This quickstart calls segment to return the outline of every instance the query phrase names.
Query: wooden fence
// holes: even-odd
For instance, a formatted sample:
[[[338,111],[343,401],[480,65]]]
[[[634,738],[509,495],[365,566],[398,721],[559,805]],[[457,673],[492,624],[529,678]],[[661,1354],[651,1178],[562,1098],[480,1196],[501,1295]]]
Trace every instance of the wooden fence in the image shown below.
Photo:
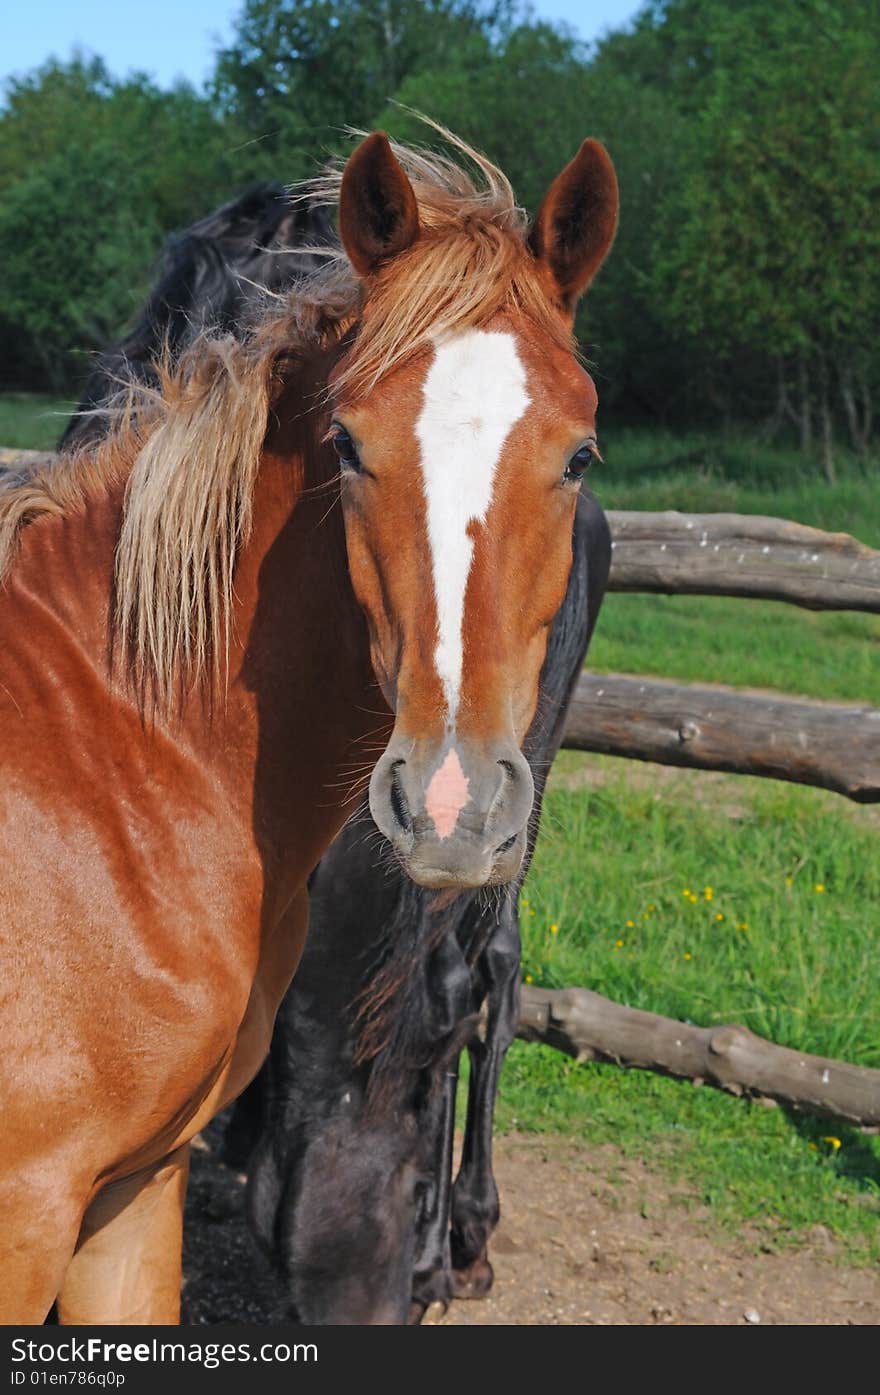
[[[581,676],[570,708],[563,743],[564,747],[678,766],[770,777],[825,788],[862,803],[880,801],[880,709],[628,676],[590,672]],[[771,599],[814,609],[855,610],[880,614],[880,553],[844,534],[831,534],[780,519],[729,514],[609,512],[613,544],[611,591],[715,595]],[[702,1029],[615,1003],[585,988],[549,990],[523,985],[519,1037],[552,1045],[581,1060],[601,1059],[675,1075],[870,1127],[880,1126],[880,1071],[787,1050],[733,1024]]]
[[[859,802],[880,801],[880,709],[791,698],[712,685],[703,686],[591,672],[582,676],[571,706],[563,744],[567,747],[672,765],[764,776],[827,788]],[[710,515],[610,512],[613,546],[610,590],[734,596],[779,600],[814,609],[858,610],[880,614],[880,553],[843,534],[831,534],[779,519],[726,514]]]

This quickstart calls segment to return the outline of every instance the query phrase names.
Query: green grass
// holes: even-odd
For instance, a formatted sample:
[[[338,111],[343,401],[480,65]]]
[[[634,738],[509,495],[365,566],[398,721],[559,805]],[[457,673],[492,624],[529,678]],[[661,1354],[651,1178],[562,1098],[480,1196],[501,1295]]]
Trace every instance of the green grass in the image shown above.
[[[849,531],[871,545],[880,547],[880,497],[876,488],[878,461],[859,462],[843,454],[838,464],[839,481],[828,485],[815,463],[797,451],[761,445],[741,434],[728,439],[718,433],[677,437],[650,429],[616,431],[602,434],[604,463],[596,467],[591,481],[606,507],[626,509],[680,509],[693,512],[730,511],[788,517],[830,531]]]
[[[812,1226],[823,1225],[837,1238],[839,1262],[875,1265],[880,1259],[880,1143],[845,1125],[793,1114],[645,1072],[623,1070],[611,1065],[580,1066],[549,1048],[514,1043],[506,1063],[498,1106],[498,1129],[558,1133],[582,1141],[589,1150],[584,1171],[589,1176],[591,1155],[602,1145],[611,1145],[686,1187],[690,1198],[709,1207],[709,1219],[720,1230],[765,1249],[778,1250],[807,1243]],[[613,1182],[607,1158],[598,1165]]]
[[[601,787],[565,787],[591,759],[567,753],[547,797],[541,837],[522,906],[525,972],[548,988],[583,982],[616,1001],[707,1024],[738,1020],[762,1035],[792,1047],[880,1068],[880,968],[876,918],[880,900],[879,824],[866,811],[842,811],[831,795],[759,781],[712,781],[710,799],[700,797],[701,775],[687,774],[665,787],[646,766],[647,787],[637,786],[625,763],[603,762]],[[733,801],[724,807],[721,790]]]
[[[0,448],[47,450],[54,449],[68,417],[76,404],[72,401],[38,394],[6,393],[0,395]]]
[[[812,612],[781,604],[714,597],[610,595],[603,608],[589,661],[594,669],[659,675],[691,682],[717,682],[738,686],[774,687],[786,692],[880,705],[880,616],[841,612]],[[742,439],[726,443],[719,437],[671,437],[660,433],[623,431],[605,449],[606,463],[597,467],[592,483],[605,508],[757,513],[783,517],[831,531],[847,531],[872,546],[880,547],[880,492],[876,484],[878,467],[841,462],[839,484],[832,486],[806,468],[800,453],[768,449]]]
[[[595,670],[663,676],[693,683],[724,683],[732,686],[768,688],[830,700],[860,702],[880,706],[880,616],[842,612],[810,612],[780,603],[717,597],[609,594],[603,605],[590,654],[589,666]]]
[[[780,1044],[880,1068],[880,824],[875,815],[818,790],[682,771],[669,778],[648,765],[563,753],[553,771],[540,838],[522,909],[524,975],[544,986],[586,985],[620,1002],[704,1025],[733,1020]],[[611,1143],[686,1182],[720,1225],[734,1230],[748,1223],[766,1246],[800,1243],[815,1224],[826,1225],[840,1242],[840,1258],[856,1264],[880,1260],[880,1141],[845,1125],[734,1099],[710,1088],[610,1066],[578,1065],[549,1050],[515,1044],[505,1070],[499,1104],[499,1127],[556,1131],[596,1144]],[[591,667],[880,704],[880,617],[845,613],[813,613],[773,603],[717,598],[610,595],[602,611],[590,658]],[[592,481],[605,507],[765,513],[851,534],[880,547],[880,495],[873,470],[842,461],[840,483],[830,486],[796,454],[714,437],[676,438],[653,432],[624,432],[602,439],[606,462]]]
[[[826,793],[753,780],[679,772],[669,782],[650,767],[564,752],[551,778],[538,848],[521,905],[524,976],[547,988],[583,984],[619,1002],[701,1025],[738,1021],[778,1044],[880,1068],[878,913],[880,906],[879,823],[873,811],[846,807]],[[561,1132],[594,1145],[609,1142],[688,1183],[692,1196],[708,1203],[719,1226],[735,1229],[747,1221],[765,1246],[801,1243],[812,1225],[825,1224],[840,1241],[840,1258],[852,1263],[880,1261],[880,1140],[838,1122],[774,1110],[685,1082],[609,1066],[575,1064],[553,1051],[516,1044],[504,1071],[499,1106],[499,1128]]]

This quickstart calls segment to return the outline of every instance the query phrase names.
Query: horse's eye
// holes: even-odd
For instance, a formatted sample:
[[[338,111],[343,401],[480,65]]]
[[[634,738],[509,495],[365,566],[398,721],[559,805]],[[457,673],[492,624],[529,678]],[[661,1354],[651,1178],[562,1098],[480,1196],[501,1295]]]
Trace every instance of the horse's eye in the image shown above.
[[[569,460],[565,468],[564,477],[565,482],[580,482],[595,458],[599,458],[597,448],[591,444],[585,444],[576,451]]]
[[[358,472],[362,469],[361,464],[356,447],[349,433],[339,424],[333,424],[332,443],[341,464],[344,468]]]

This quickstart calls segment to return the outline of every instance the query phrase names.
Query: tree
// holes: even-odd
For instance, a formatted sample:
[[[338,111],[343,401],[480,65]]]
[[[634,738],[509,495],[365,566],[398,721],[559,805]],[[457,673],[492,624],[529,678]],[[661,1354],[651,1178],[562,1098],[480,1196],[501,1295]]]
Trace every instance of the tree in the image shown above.
[[[219,54],[214,89],[218,100],[231,118],[260,145],[265,165],[278,177],[279,159],[284,161],[284,177],[293,180],[309,176],[330,150],[339,148],[344,127],[370,127],[387,102],[410,76],[437,64],[453,67],[459,53],[471,40],[503,31],[519,7],[519,0],[247,0],[232,44]]]
[[[49,62],[34,73],[9,84],[5,109],[0,114],[0,372],[6,379],[64,387],[81,361],[76,352],[93,350],[119,335],[146,285],[151,264],[168,232],[185,226],[236,191],[249,175],[223,120],[210,103],[185,84],[164,93],[142,74],[116,82],[99,59],[76,58],[70,63]]]
[[[723,359],[742,349],[774,364],[782,409],[788,406],[790,372],[796,369],[802,443],[808,449],[818,428],[826,475],[834,476],[832,441],[835,391],[846,406],[855,445],[866,446],[870,407],[869,361],[880,324],[880,301],[875,270],[880,250],[880,91],[876,82],[877,22],[872,0],[804,0],[798,5],[768,5],[752,0],[731,7],[713,0],[669,0],[661,14],[661,27],[678,25],[705,62],[699,79],[689,71],[679,99],[688,113],[680,187],[668,190],[660,204],[653,270],[654,289],[678,327],[706,342]]]
[[[136,213],[139,189],[130,168],[112,159],[107,148],[97,143],[87,153],[77,146],[46,161],[5,195],[0,208],[0,341],[15,346],[17,376],[23,377],[36,366],[49,386],[60,390],[70,378],[72,350],[96,350],[117,334],[143,295],[147,271],[160,237],[158,225]]]

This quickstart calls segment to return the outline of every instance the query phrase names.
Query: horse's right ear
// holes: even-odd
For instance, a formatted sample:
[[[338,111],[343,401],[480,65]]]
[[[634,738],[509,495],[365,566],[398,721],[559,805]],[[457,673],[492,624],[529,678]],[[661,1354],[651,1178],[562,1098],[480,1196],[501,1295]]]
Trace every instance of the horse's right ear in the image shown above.
[[[608,252],[616,234],[619,201],[617,179],[610,156],[598,141],[585,139],[578,153],[553,181],[540,207],[529,236],[529,245],[537,260],[547,267],[555,283],[563,307],[572,314],[577,300],[589,284]]]
[[[365,279],[374,274],[382,264],[405,250],[415,241],[419,231],[418,207],[410,181],[393,154],[388,137],[382,132],[375,132],[366,138],[349,157],[343,173],[339,198],[339,231],[344,248],[357,275]]]

